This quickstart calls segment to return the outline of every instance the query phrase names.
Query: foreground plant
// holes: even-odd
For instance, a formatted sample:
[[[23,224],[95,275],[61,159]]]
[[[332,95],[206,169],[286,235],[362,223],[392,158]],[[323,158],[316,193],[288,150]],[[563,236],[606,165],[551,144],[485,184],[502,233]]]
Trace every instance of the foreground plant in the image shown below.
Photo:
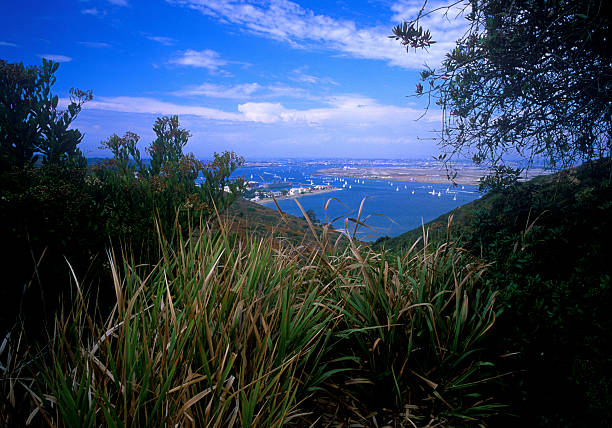
[[[161,259],[156,265],[139,265],[126,254],[108,254],[117,303],[105,320],[85,303],[79,282],[74,278],[78,305],[66,315],[58,315],[52,339],[36,356],[38,362],[20,367],[19,377],[30,380],[19,388],[33,404],[25,417],[54,426],[272,426],[346,422],[366,424],[388,423],[421,425],[432,419],[448,424],[480,422],[499,411],[488,390],[496,374],[493,364],[483,358],[482,341],[495,321],[494,294],[479,281],[483,270],[451,242],[436,248],[413,249],[403,257],[391,259],[386,253],[374,253],[351,239],[341,250],[331,244],[326,230],[312,244],[293,246],[269,239],[228,235],[226,223],[218,218],[218,224],[205,223],[170,242],[159,236]]]
[[[344,380],[336,386],[338,391],[343,391],[346,402],[362,415],[370,414],[370,423],[380,422],[399,424],[426,424],[433,419],[442,424],[459,420],[463,424],[482,420],[502,409],[491,394],[491,386],[500,377],[483,342],[496,320],[495,298],[497,293],[485,286],[481,278],[486,269],[451,241],[434,246],[430,245],[425,231],[421,249],[417,249],[417,243],[400,257],[385,253],[351,248],[352,260],[341,279],[345,283],[337,287],[337,301],[341,302],[342,322],[338,331],[344,363],[353,370],[343,372]]]

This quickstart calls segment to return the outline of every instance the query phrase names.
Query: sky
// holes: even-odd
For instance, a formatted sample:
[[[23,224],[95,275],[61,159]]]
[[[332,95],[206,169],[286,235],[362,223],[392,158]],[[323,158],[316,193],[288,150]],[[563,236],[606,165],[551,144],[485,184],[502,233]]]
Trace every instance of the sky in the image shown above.
[[[216,151],[231,150],[249,160],[272,158],[424,158],[440,154],[433,138],[440,127],[441,113],[432,107],[423,118],[426,99],[414,97],[418,76],[425,64],[436,68],[465,29],[465,19],[440,11],[421,21],[431,32],[436,43],[426,52],[409,52],[390,36],[392,27],[416,15],[423,1],[352,0],[338,1],[236,0],[64,0],[42,1],[23,0],[3,3],[0,19],[0,59],[32,65],[41,65],[43,57],[60,62],[54,91],[66,106],[70,87],[93,91],[94,96],[73,124],[85,135],[80,147],[87,157],[110,156],[98,146],[111,135],[132,131],[141,136],[141,149],[154,139],[152,126],[157,116],[178,114],[181,125],[192,133],[185,151],[204,159]],[[427,6],[435,9],[436,3],[430,1]]]

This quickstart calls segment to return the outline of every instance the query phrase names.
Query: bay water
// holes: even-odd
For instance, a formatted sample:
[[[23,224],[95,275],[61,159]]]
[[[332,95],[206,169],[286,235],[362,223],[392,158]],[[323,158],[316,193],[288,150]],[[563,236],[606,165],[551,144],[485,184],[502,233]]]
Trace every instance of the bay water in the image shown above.
[[[385,236],[394,237],[434,219],[440,215],[480,197],[478,186],[407,182],[387,180],[327,176],[315,172],[326,168],[342,168],[343,163],[289,162],[278,162],[238,168],[234,174],[247,180],[265,184],[269,190],[277,190],[314,185],[330,185],[341,190],[331,192],[301,196],[298,200],[305,211],[313,210],[318,220],[326,223],[334,220],[333,227],[339,230],[344,230],[348,224],[348,233],[354,233],[355,223],[346,218],[357,218],[361,204],[363,203],[360,220],[369,227],[359,226],[356,235],[361,240],[372,241]],[[279,199],[277,204],[286,213],[297,216],[304,216],[294,199]],[[274,202],[270,202],[263,205],[276,209]]]

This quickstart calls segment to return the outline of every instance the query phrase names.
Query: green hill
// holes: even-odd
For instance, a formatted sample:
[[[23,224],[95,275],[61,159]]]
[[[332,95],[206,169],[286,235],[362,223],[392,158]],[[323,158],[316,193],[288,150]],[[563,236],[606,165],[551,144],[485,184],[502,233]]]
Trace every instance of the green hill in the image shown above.
[[[541,176],[486,195],[424,225],[431,241],[443,241],[449,235],[468,251],[490,266],[484,276],[488,284],[500,291],[498,298],[503,312],[495,327],[495,341],[488,346],[507,357],[506,401],[527,426],[610,426],[612,419],[612,303],[612,162],[607,158],[545,176]],[[381,242],[375,245],[401,254],[423,235],[423,227]],[[518,420],[496,421],[495,426],[515,426]],[[453,226],[447,231],[448,217],[453,214]]]
[[[285,239],[295,243],[306,243],[311,244],[316,242],[315,235],[304,217],[298,217],[285,213],[282,216],[278,211],[247,200],[243,198],[239,197],[227,210],[225,214],[232,219],[231,224],[234,232],[240,233],[247,232],[253,233],[258,236],[273,236],[278,239]],[[332,243],[342,236],[341,234],[330,228],[327,233]],[[323,227],[317,222],[312,224],[317,237],[320,237],[323,232]]]
[[[603,197],[598,192],[610,177],[610,159],[588,163],[553,174],[537,176],[526,182],[519,182],[513,187],[500,191],[487,193],[480,198],[441,215],[435,219],[396,237],[380,239],[372,246],[376,249],[385,248],[392,251],[408,250],[427,230],[429,239],[437,240],[446,238],[449,217],[452,216],[452,231],[455,238],[465,238],[467,233],[471,238],[483,233],[483,224],[478,224],[486,218],[496,221],[500,228],[512,225],[517,229],[524,229],[531,223],[554,221],[563,212],[576,205],[585,205],[588,199],[593,203],[594,192]],[[489,226],[495,228],[494,224]]]

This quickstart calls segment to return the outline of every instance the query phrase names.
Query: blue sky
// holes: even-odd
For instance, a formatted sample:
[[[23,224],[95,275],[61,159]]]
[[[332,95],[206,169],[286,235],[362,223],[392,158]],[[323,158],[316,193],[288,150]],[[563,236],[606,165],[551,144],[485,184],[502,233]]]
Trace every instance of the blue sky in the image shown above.
[[[424,21],[438,42],[429,52],[407,54],[397,41],[387,38],[393,26],[415,15],[422,2],[373,0],[356,1],[216,0],[68,0],[38,1],[23,0],[4,3],[0,21],[0,59],[39,65],[43,56],[61,62],[54,91],[65,99],[71,87],[93,90],[94,97],[74,123],[85,135],[81,148],[87,156],[105,155],[98,147],[101,140],[130,130],[140,135],[142,147],[153,139],[152,124],[158,115],[178,114],[182,125],[193,133],[186,150],[206,159],[213,151],[232,150],[250,159],[288,157],[421,158],[438,154],[431,131],[439,128],[440,112],[432,110],[421,120],[425,100],[411,97],[424,63],[435,67],[464,29],[464,19],[450,20],[438,12]]]

